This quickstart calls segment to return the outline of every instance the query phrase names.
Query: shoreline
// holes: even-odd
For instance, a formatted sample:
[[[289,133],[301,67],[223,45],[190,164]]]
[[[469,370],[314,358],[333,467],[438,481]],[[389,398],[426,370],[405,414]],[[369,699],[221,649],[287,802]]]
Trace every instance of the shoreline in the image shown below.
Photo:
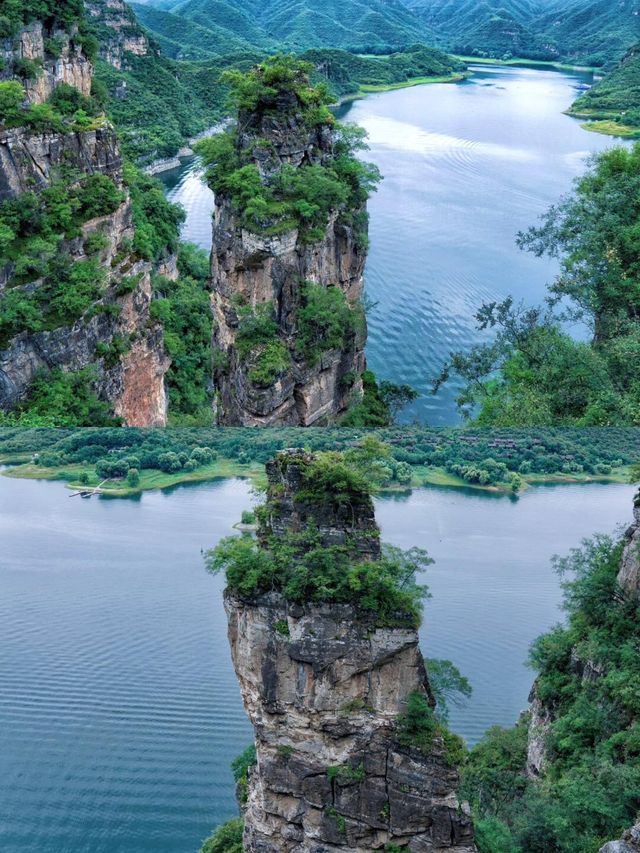
[[[617,468],[608,475],[574,475],[558,473],[545,475],[531,474],[522,476],[522,487],[515,493],[509,484],[482,485],[467,482],[443,468],[420,466],[412,466],[412,479],[410,483],[389,483],[378,490],[378,494],[407,493],[419,488],[471,489],[475,491],[515,497],[532,487],[547,485],[571,485],[597,483],[629,483],[629,467]],[[112,485],[104,484],[96,494],[116,498],[130,498],[148,491],[170,488],[183,484],[210,482],[222,479],[249,479],[258,489],[267,483],[263,464],[258,462],[240,463],[230,459],[220,458],[209,464],[190,472],[165,473],[156,469],[141,469],[139,485],[131,486],[124,480],[114,481]],[[8,466],[0,471],[0,475],[20,479],[60,481],[65,483],[65,488],[73,491],[92,490],[100,483],[92,465],[74,463],[57,468],[41,466],[19,459],[0,458],[0,463]],[[88,483],[79,482],[82,474],[87,474]]]
[[[463,72],[456,72],[448,76],[432,77],[420,77],[412,78],[394,83],[384,84],[359,84],[358,90],[340,97],[334,106],[340,107],[352,102],[366,97],[370,95],[375,94],[423,85],[440,84],[453,84],[462,82],[470,76],[469,71]]]
[[[582,120],[581,127],[587,131],[616,138],[631,140],[640,139],[640,127],[636,127],[618,122],[614,118],[601,113],[591,113],[588,111],[573,111],[571,107],[564,113],[569,117]]]
[[[515,57],[508,60],[503,60],[486,57],[462,56],[464,55],[450,54],[455,58],[468,64],[491,65],[509,67],[528,67],[551,68],[562,71],[571,71],[591,73],[597,73],[600,69],[595,66],[584,66],[571,64],[553,60],[537,60]]]

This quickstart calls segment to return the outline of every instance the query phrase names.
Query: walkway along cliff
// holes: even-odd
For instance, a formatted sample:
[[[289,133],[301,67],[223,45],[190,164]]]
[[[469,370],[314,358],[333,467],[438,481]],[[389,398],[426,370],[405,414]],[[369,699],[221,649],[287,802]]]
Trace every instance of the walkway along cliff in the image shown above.
[[[228,584],[225,595],[232,655],[246,710],[256,733],[257,763],[250,772],[245,817],[244,848],[247,853],[323,853],[336,850],[470,853],[475,850],[471,820],[456,798],[459,740],[436,721],[429,679],[419,647],[413,575],[421,559],[381,546],[371,498],[359,478],[350,474],[337,454],[322,457],[295,450],[281,452],[268,467],[267,503],[260,509],[257,543],[247,537],[224,540],[210,555],[210,568],[226,567]],[[242,569],[250,563],[259,570],[250,577]]]
[[[367,250],[366,198],[378,180],[377,171],[354,156],[363,145],[361,132],[338,125],[327,106],[331,99],[323,87],[309,85],[310,66],[290,58],[276,57],[243,76],[231,71],[227,76],[239,107],[236,125],[226,133],[200,143],[196,148],[208,166],[208,181],[215,193],[211,266],[214,317],[215,382],[218,394],[218,423],[249,426],[322,424],[333,421],[361,394],[365,360],[366,324],[362,302],[363,274]]]
[[[156,267],[135,251],[131,196],[123,178],[123,164],[114,130],[91,97],[93,66],[81,15],[70,21],[65,2],[58,9],[63,18],[30,22],[0,42],[0,86],[4,87],[0,123],[0,391],[0,410],[9,411],[24,403],[36,378],[57,371],[82,377],[112,414],[133,426],[163,426],[166,422],[167,403],[164,378],[170,363],[164,348],[162,326],[151,316],[152,271],[175,276],[175,261],[168,256]]]

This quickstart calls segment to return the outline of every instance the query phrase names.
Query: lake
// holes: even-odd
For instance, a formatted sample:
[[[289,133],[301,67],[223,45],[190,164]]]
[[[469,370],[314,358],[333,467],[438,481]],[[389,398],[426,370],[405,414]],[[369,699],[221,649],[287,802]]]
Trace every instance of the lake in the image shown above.
[[[194,853],[213,826],[236,813],[229,762],[250,742],[251,731],[243,711],[227,643],[221,579],[205,572],[201,553],[227,534],[253,498],[249,482],[233,479],[146,493],[138,499],[70,498],[62,483],[0,479],[0,851],[15,853]],[[564,553],[594,531],[611,532],[618,524],[631,522],[633,486],[594,484],[531,488],[518,499],[470,490],[422,489],[377,500],[377,515],[387,542],[426,547],[437,562],[425,574],[433,596],[426,606],[420,642],[426,656],[449,658],[471,679],[475,693],[467,705],[452,712],[452,727],[473,743],[490,724],[511,725],[525,705],[533,676],[524,663],[530,641],[559,619],[559,586],[548,560],[555,553]]]
[[[474,316],[481,303],[512,296],[529,304],[539,304],[557,268],[556,263],[521,252],[514,243],[517,232],[534,224],[539,216],[571,187],[572,180],[583,171],[587,156],[616,144],[613,139],[583,130],[578,120],[562,115],[579,94],[574,87],[592,78],[585,73],[510,67],[474,66],[472,76],[462,84],[430,84],[372,95],[339,109],[340,119],[361,125],[369,132],[370,150],[366,156],[379,167],[385,179],[369,203],[371,249],[366,270],[366,295],[377,305],[370,313],[367,353],[370,366],[379,377],[410,384],[420,391],[420,398],[406,409],[402,419],[435,425],[456,424],[459,420],[455,405],[457,386],[452,382],[435,397],[429,394],[431,382],[451,350],[466,349],[485,338],[477,329]],[[170,198],[182,204],[188,213],[182,236],[210,249],[212,194],[201,182],[193,158],[180,169],[162,174]]]

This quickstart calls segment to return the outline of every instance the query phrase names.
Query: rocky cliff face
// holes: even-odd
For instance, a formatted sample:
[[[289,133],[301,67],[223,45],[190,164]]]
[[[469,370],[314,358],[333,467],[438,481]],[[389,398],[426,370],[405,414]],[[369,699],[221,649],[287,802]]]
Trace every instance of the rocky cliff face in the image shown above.
[[[336,212],[331,214],[321,237],[308,243],[297,228],[273,235],[255,233],[244,227],[228,198],[218,193],[214,209],[212,264],[212,302],[215,319],[214,346],[224,364],[214,375],[219,395],[218,419],[221,424],[251,426],[324,424],[345,410],[351,398],[362,390],[361,376],[365,368],[366,325],[362,314],[359,331],[346,339],[340,347],[325,350],[313,361],[301,354],[296,345],[303,283],[312,282],[321,286],[339,288],[354,311],[360,311],[366,250],[350,224]],[[261,115],[245,113],[239,116],[237,146],[258,169],[263,181],[268,180],[286,164],[295,169],[311,164],[324,165],[332,159],[332,136],[326,127],[309,129],[296,112],[295,98],[282,97],[276,110]],[[288,365],[266,386],[251,379],[256,357],[241,357],[237,346],[242,306],[256,307],[271,305],[279,336],[290,356]]]
[[[635,498],[634,511],[634,522],[627,531],[625,537],[626,542],[621,562],[621,567],[618,576],[619,585],[627,597],[636,599],[640,597],[640,494]]]
[[[612,841],[606,844],[600,849],[599,853],[640,853],[640,823],[625,832],[621,839],[616,841]]]
[[[58,368],[74,372],[95,365],[95,391],[125,423],[134,426],[164,426],[167,406],[164,377],[170,363],[164,351],[162,328],[150,318],[152,265],[136,256],[131,249],[134,233],[131,202],[123,182],[122,162],[114,129],[104,120],[91,130],[60,133],[37,133],[25,127],[0,130],[0,202],[18,198],[26,191],[42,191],[64,175],[72,175],[70,183],[96,173],[108,176],[123,193],[124,199],[115,212],[83,223],[81,235],[60,241],[57,251],[75,262],[87,260],[87,237],[100,234],[99,263],[106,276],[100,299],[73,324],[35,333],[25,331],[8,340],[0,351],[0,408],[7,412],[25,398],[37,370]],[[64,45],[57,61],[46,56],[43,25],[33,24],[4,46],[5,66],[10,68],[14,57],[41,60],[43,71],[26,89],[31,103],[42,103],[60,81],[70,84],[88,96],[91,85],[91,66],[71,34],[54,32]],[[11,285],[15,262],[0,265],[0,299]],[[30,293],[45,284],[42,278],[21,286]],[[114,341],[123,351],[112,355]],[[136,285],[122,287],[124,279]]]
[[[120,71],[126,63],[126,54],[130,53],[139,56],[146,56],[150,50],[149,40],[136,20],[133,10],[121,0],[88,0],[85,4],[85,8],[88,19],[96,26],[100,35],[100,56]]]
[[[72,28],[70,32],[55,28],[48,31],[41,22],[34,22],[22,30],[13,38],[0,40],[0,80],[12,79],[14,62],[24,60],[34,61],[40,64],[40,71],[35,78],[22,80],[30,103],[44,103],[59,83],[65,83],[74,87],[88,97],[91,91],[92,69],[91,63],[83,53],[81,45],[76,41],[77,28]],[[54,56],[47,51],[45,42],[56,41],[58,56]]]
[[[410,694],[418,690],[434,704],[415,628],[379,628],[349,605],[322,604],[290,605],[276,592],[247,601],[227,591],[225,599],[232,656],[247,712],[256,732],[257,763],[250,775],[245,820],[244,848],[247,853],[327,853],[334,850],[370,851],[396,848],[409,851],[467,853],[475,850],[470,816],[459,806],[456,793],[457,771],[447,763],[443,742],[436,736],[430,755],[398,745],[394,725]],[[301,452],[281,453],[269,470],[269,523],[276,536],[305,524],[312,507],[299,497]],[[317,508],[313,518],[326,544],[350,542],[354,560],[376,558],[379,538],[370,500],[350,512]]]

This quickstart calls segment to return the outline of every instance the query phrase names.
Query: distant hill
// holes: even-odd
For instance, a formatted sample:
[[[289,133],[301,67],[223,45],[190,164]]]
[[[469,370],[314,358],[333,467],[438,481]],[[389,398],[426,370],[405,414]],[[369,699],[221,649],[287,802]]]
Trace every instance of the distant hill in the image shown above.
[[[570,114],[594,120],[594,124],[590,125],[591,129],[612,133],[617,130],[624,134],[624,128],[628,128],[626,135],[640,137],[640,44],[628,52],[618,67],[608,74],[589,91],[584,93],[572,106]]]
[[[251,38],[246,38],[235,31],[211,21],[206,26],[200,23],[196,18],[192,19],[146,5],[131,3],[137,18],[154,37],[164,55],[176,59],[204,59],[262,47],[266,50],[277,50],[277,44],[260,31],[247,33]]]
[[[535,28],[558,49],[564,58],[594,65],[605,65],[613,59],[619,60],[640,38],[640,0],[555,0],[552,9],[540,15],[535,22]]]
[[[141,7],[149,11],[139,11],[140,20],[158,37],[175,41],[170,30],[173,25],[171,19],[152,15],[151,8],[160,9],[209,29],[221,28],[257,46],[278,43],[294,49],[306,49],[316,47],[331,47],[370,52],[380,52],[434,39],[423,20],[399,0],[297,0],[245,0],[241,3],[237,0],[153,0]]]
[[[407,4],[434,34],[439,45],[455,51],[501,58],[504,54],[542,59],[560,59],[587,64],[604,65],[622,57],[627,49],[637,42],[640,32],[640,0],[480,0],[406,0]]]

